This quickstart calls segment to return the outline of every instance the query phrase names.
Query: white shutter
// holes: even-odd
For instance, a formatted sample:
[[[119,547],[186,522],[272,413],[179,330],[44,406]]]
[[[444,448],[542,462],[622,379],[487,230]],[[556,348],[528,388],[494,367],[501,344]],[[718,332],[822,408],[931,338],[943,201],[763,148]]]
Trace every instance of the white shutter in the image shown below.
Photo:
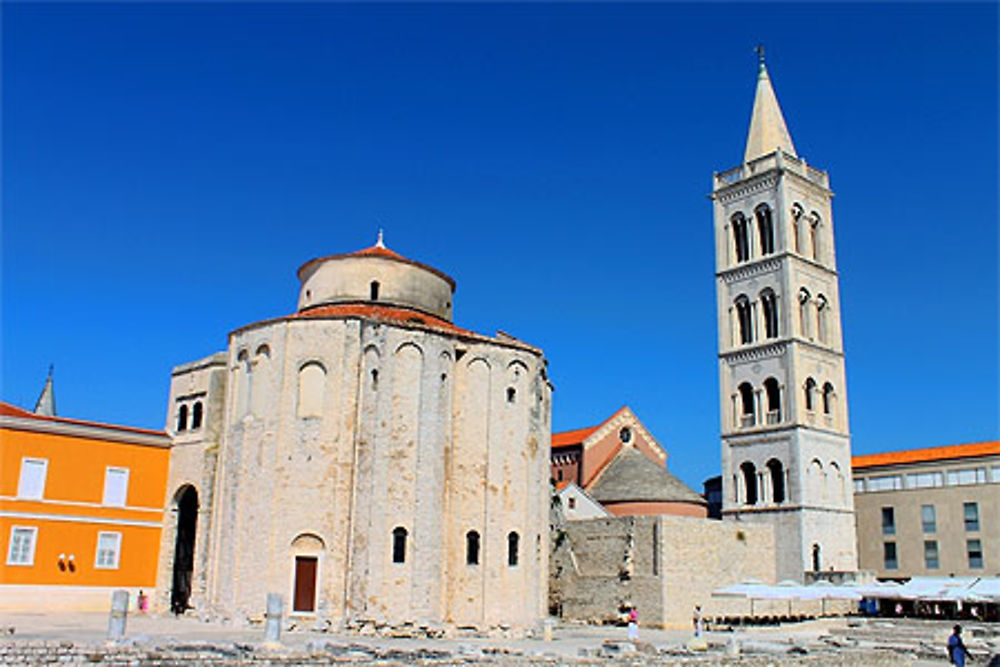
[[[103,501],[103,505],[122,507],[126,504],[129,470],[125,468],[107,467],[106,472]]]
[[[40,499],[43,497],[47,470],[47,459],[22,458],[22,460],[17,494],[19,498],[28,499]]]

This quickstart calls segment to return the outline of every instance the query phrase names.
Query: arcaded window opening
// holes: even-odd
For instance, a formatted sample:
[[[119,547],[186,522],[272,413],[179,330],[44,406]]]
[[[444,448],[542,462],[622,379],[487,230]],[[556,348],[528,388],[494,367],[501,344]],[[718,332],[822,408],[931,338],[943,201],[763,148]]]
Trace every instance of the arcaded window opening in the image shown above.
[[[201,428],[203,417],[203,405],[201,401],[198,401],[194,403],[192,410],[191,423],[191,429],[194,430]]]
[[[814,407],[815,400],[814,396],[816,391],[817,385],[814,379],[810,377],[806,381],[804,390],[805,406],[807,411],[813,411],[815,406]]]
[[[834,395],[834,386],[828,382],[824,384],[822,397],[823,401],[823,412],[828,415],[832,413],[833,409]]]
[[[467,565],[478,565],[480,557],[480,536],[478,532],[473,530],[467,532],[466,537],[466,561]]]
[[[740,467],[744,483],[745,491],[745,504],[749,505],[753,505],[757,504],[758,498],[757,480],[756,469],[753,463],[749,462],[744,462]]]
[[[187,405],[181,405],[178,412],[177,425],[177,431],[179,432],[186,431],[188,427],[188,409]]]
[[[392,554],[392,559],[393,563],[405,563],[406,557],[406,546],[408,531],[403,527],[395,527],[392,532],[393,541]]]
[[[821,294],[817,296],[817,340],[824,343],[827,339],[827,335],[828,305],[825,297]]]
[[[745,217],[741,214],[737,213],[731,219],[734,236],[737,262],[741,262],[749,260],[750,255],[749,236],[749,226]]]
[[[767,205],[761,204],[755,211],[760,239],[761,255],[768,255],[774,253],[774,241],[772,215],[770,209]]]
[[[798,298],[799,302],[799,311],[800,329],[802,337],[811,337],[809,311],[809,304],[812,297],[806,288],[800,289]]]
[[[776,459],[772,459],[768,461],[767,466],[770,475],[772,494],[772,499],[774,503],[781,503],[785,501],[785,488],[784,471],[782,463]]]
[[[746,344],[751,343],[753,338],[752,325],[751,304],[746,296],[742,295],[736,299],[735,305],[739,329],[740,344]]]
[[[743,382],[738,388],[741,406],[741,426],[746,427],[752,427],[756,423],[755,414],[755,401],[753,388],[749,383]]]
[[[761,294],[760,298],[762,307],[765,327],[765,336],[770,339],[778,337],[778,323],[777,300],[775,293],[769,289],[765,289]]]
[[[777,380],[773,377],[765,380],[763,385],[765,391],[767,406],[767,424],[777,424],[781,422],[781,404],[780,387]]]
[[[819,238],[820,218],[816,212],[812,212],[810,224],[810,233],[812,258],[818,262],[820,259],[820,242]]]

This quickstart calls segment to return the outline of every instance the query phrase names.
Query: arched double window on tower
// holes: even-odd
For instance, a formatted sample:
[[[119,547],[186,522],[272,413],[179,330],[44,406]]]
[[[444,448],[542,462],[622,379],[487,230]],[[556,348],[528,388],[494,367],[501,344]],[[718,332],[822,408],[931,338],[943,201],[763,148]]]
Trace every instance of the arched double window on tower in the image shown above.
[[[771,498],[774,503],[781,503],[785,501],[786,497],[784,471],[782,463],[776,459],[770,459],[767,463],[771,486]]]
[[[738,386],[740,408],[741,412],[740,426],[744,428],[752,427],[756,424],[755,411],[755,398],[752,386],[749,383],[745,382]]]
[[[809,309],[811,298],[809,291],[805,288],[801,288],[798,295],[800,328],[801,335],[806,338],[812,338],[809,313]]]
[[[191,430],[196,430],[201,427],[203,419],[203,405],[201,401],[196,401],[192,407],[191,426]]]
[[[749,299],[744,295],[740,295],[735,302],[735,312],[737,320],[739,340],[740,344],[748,344],[753,342],[753,328],[751,306]]]
[[[813,378],[809,377],[806,381],[804,388],[805,409],[809,412],[815,411],[815,396],[817,384]]]
[[[765,328],[765,334],[766,338],[778,338],[778,321],[777,298],[772,289],[768,288],[761,292],[760,299]]]
[[[731,224],[734,236],[736,259],[737,262],[743,262],[749,260],[750,256],[749,231],[749,226],[745,217],[741,213],[737,213],[731,217]]]
[[[760,243],[761,256],[773,254],[774,250],[774,238],[772,217],[771,210],[766,204],[761,204],[755,210],[755,216],[757,221]]]
[[[757,476],[756,469],[753,463],[749,462],[744,462],[740,467],[741,474],[744,486],[744,502],[748,505],[757,505],[758,497]]]
[[[819,342],[827,342],[828,311],[829,312],[827,300],[822,294],[818,294],[816,300],[817,318],[817,338]]]
[[[823,387],[822,399],[823,403],[823,412],[827,415],[832,415],[833,413],[835,395],[833,386],[830,382],[826,382]]]
[[[821,220],[819,214],[814,211],[810,215],[810,237],[812,258],[817,261],[820,261],[820,241],[819,237]]]
[[[795,253],[801,254],[801,220],[804,213],[804,210],[800,204],[796,203],[791,207],[792,229],[792,242],[791,246]]]
[[[766,421],[767,425],[772,425],[781,423],[781,393],[779,383],[775,378],[771,377],[765,380],[763,384],[766,397],[767,406]]]

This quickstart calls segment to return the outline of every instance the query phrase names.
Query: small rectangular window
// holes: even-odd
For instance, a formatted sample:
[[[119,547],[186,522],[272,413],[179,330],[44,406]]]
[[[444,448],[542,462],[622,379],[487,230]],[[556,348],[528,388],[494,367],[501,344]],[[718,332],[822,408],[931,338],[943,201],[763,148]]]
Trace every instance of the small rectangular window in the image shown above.
[[[976,532],[980,530],[978,504],[974,502],[967,502],[963,504],[964,514],[964,520],[965,530],[969,532]]]
[[[882,517],[882,533],[885,535],[895,535],[894,508],[892,507],[883,507],[881,511]]]
[[[37,527],[12,526],[7,561],[7,565],[28,566],[33,566],[37,532]]]
[[[103,500],[103,505],[118,507],[124,507],[126,504],[129,475],[129,468],[107,467],[106,471]]]
[[[924,541],[924,549],[925,569],[938,569],[939,567],[938,542],[934,540]]]
[[[854,493],[862,493],[865,491],[865,487],[864,478],[855,478],[853,481]]]
[[[922,531],[925,533],[936,533],[936,511],[934,505],[921,505],[921,511]]]
[[[868,491],[881,491],[898,490],[902,489],[902,475],[887,475],[885,476],[878,476],[869,478],[867,487]]]
[[[897,551],[895,542],[885,542],[883,545],[883,555],[884,569],[891,570],[898,569]]]
[[[979,539],[968,539],[967,544],[968,563],[970,569],[983,569],[983,556],[981,542]]]
[[[943,473],[937,471],[935,472],[927,472],[910,474],[906,476],[907,488],[929,488],[942,487],[944,483]]]
[[[117,532],[100,532],[98,535],[96,556],[95,559],[95,569],[118,569],[119,564],[121,541],[121,533]]]
[[[22,458],[17,497],[23,499],[43,499],[44,491],[47,473],[47,459],[33,458]]]
[[[969,468],[971,469],[949,470],[947,476],[949,485],[969,485],[986,483],[986,468]]]

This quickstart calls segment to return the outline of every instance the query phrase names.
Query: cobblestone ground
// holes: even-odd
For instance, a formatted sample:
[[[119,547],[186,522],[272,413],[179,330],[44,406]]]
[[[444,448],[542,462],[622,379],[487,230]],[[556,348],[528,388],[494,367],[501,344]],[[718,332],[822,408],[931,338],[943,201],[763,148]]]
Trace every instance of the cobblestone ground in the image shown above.
[[[626,642],[624,628],[561,624],[553,627],[553,640],[457,632],[431,639],[406,630],[361,633],[325,632],[302,627],[284,631],[279,646],[265,646],[262,627],[237,627],[187,618],[132,614],[129,618],[125,641],[114,644],[107,642],[107,616],[100,614],[0,615],[0,665],[314,665],[347,664],[409,665],[500,664],[523,665],[702,665],[890,667],[948,665],[943,647],[951,625],[943,622],[830,619],[782,626],[707,633],[700,645],[693,642],[689,632],[643,629],[640,642]],[[986,665],[1000,650],[1000,626],[967,627],[966,639],[975,657],[971,664]]]

